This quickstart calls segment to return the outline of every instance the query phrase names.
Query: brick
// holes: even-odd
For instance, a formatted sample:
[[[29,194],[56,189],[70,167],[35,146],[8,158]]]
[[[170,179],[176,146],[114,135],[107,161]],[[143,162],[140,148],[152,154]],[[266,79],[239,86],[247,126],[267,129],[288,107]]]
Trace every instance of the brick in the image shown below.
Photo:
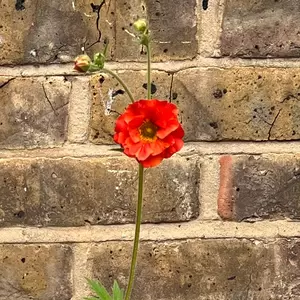
[[[299,298],[300,294],[299,278],[300,274],[299,270],[300,264],[299,256],[300,250],[300,240],[294,238],[289,240],[285,239],[281,239],[276,245],[276,252],[278,252],[278,257],[280,257],[280,262],[278,266],[278,270],[279,272],[278,276],[281,280],[275,291],[277,295],[283,295],[282,299],[295,299]]]
[[[91,91],[93,95],[93,99],[91,112],[90,131],[90,141],[96,144],[114,144],[113,137],[116,118],[123,112],[130,102],[130,100],[126,94],[120,94],[116,96],[114,101],[111,106],[111,110],[107,111],[107,105],[110,101],[109,92],[112,88],[113,91],[123,90],[116,80],[106,76],[101,78],[99,83],[100,76],[96,75],[91,78]],[[118,73],[129,87],[135,99],[145,99],[147,94],[146,86],[147,86],[146,71],[125,71]],[[153,94],[153,98],[164,99],[169,99],[172,76],[164,72],[158,72],[154,71],[152,75],[152,82],[156,92]]]
[[[166,300],[173,299],[210,300],[216,299],[220,300],[235,299],[279,299],[272,291],[275,285],[279,285],[275,267],[274,248],[272,244],[252,242],[248,240],[229,239],[225,240],[198,240],[163,242],[141,242],[138,258],[137,269],[132,299],[149,299]],[[91,249],[89,261],[90,267],[93,277],[98,279],[110,290],[113,280],[117,279],[122,287],[126,287],[129,270],[132,244],[128,242],[110,242],[96,245]]]
[[[101,10],[98,29],[96,25],[98,16],[97,11],[93,12],[90,1],[82,0],[70,1],[68,3],[62,2],[43,0],[26,1],[21,5],[15,5],[17,1],[3,0],[0,5],[1,16],[0,29],[0,46],[1,52],[0,61],[0,65],[15,64],[64,62],[71,61],[80,53],[83,46],[91,53],[102,47],[97,43],[99,36],[99,29],[102,34],[101,44],[105,36],[109,36],[111,45],[110,49],[114,50],[114,40],[113,36],[114,28],[114,2],[109,8],[107,5]]]
[[[19,299],[30,300],[28,299],[45,300],[50,299],[57,300],[68,300],[72,298],[71,264],[72,255],[71,248],[66,246],[60,245],[0,245],[0,300],[7,300]]]
[[[299,86],[299,68],[234,68],[230,69],[202,68],[179,71],[173,75],[158,71],[153,72],[153,81],[157,91],[152,97],[162,99],[169,99],[179,107],[181,121],[185,130],[185,141],[251,140],[255,141],[270,140],[295,140],[300,138],[299,125],[300,121]],[[93,95],[92,113],[90,125],[90,141],[97,144],[112,144],[116,117],[121,114],[129,103],[127,95],[118,95],[112,105],[111,113],[107,115],[104,105],[109,101],[108,93],[109,89],[117,90],[121,88],[114,80],[106,78],[102,84],[99,83],[99,76],[94,76],[91,80],[91,88]],[[142,87],[146,80],[146,75],[144,71],[125,71],[118,74],[128,83],[136,99],[145,98],[146,90]]]
[[[69,96],[71,89],[71,83],[63,77],[33,78],[14,78],[0,77],[0,96],[3,108],[0,112],[0,148],[25,148],[48,147],[62,145],[66,138],[66,130],[67,124]]]
[[[189,59],[194,58],[197,54],[197,24],[195,12],[196,0],[191,0],[181,1],[177,0],[169,1],[156,1],[152,0],[142,1],[134,0],[126,1],[116,0],[116,11],[117,15],[116,22],[116,45],[115,56],[116,60],[133,60],[146,59],[145,53],[141,54],[141,49],[136,40],[127,32],[134,33],[132,25],[138,18],[143,17],[149,20],[152,37],[152,48],[153,60],[158,61],[171,59],[178,60]]]
[[[138,165],[135,160],[124,157],[113,157],[115,158],[91,159],[77,159],[73,158],[57,159],[28,159],[24,160],[14,159],[0,161],[1,166],[0,171],[0,226],[30,225],[41,226],[81,226],[87,224],[111,224],[132,223],[135,219],[135,212],[137,193],[137,170]],[[199,185],[199,175],[198,162],[194,159],[177,157],[166,161],[157,168],[147,170],[145,174],[144,209],[143,216],[143,222],[167,222],[186,221],[196,218],[199,213],[198,189]]]
[[[185,70],[174,74],[172,85],[172,102],[178,105],[181,113],[181,118],[185,132],[185,141],[248,140],[260,141],[265,140],[292,140],[300,138],[299,125],[300,121],[299,88],[299,68],[288,69],[278,68],[233,68],[229,69],[203,68]]]
[[[229,0],[225,2],[225,8],[221,38],[221,55],[245,57],[300,57],[300,51],[299,49],[300,45],[299,38],[300,26],[298,22],[299,1],[295,0],[287,1],[276,1],[272,0],[258,1],[252,0],[248,1],[240,0]]]
[[[289,218],[296,219],[300,219],[299,202],[299,195],[300,193],[299,184],[300,156],[294,155],[245,156],[226,156],[221,158],[220,185],[218,206],[219,214],[223,219],[236,220],[240,221],[244,220],[275,219]]]

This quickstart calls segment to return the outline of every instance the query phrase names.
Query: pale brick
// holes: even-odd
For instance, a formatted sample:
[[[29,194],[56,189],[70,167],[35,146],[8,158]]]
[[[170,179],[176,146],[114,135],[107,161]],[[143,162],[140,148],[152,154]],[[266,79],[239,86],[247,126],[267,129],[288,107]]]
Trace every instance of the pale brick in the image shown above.
[[[137,198],[138,172],[138,164],[135,160],[124,157],[116,157],[114,158],[92,159],[48,159],[4,160],[0,161],[0,208],[0,226],[25,225],[52,226],[81,226],[87,223],[94,224],[116,224],[133,222],[135,218],[135,210]],[[197,160],[177,157],[164,162],[157,168],[145,170],[145,184],[143,222],[166,222],[187,221],[197,217],[199,213],[198,191],[199,183],[199,172]]]
[[[300,4],[298,0],[280,1],[282,0],[267,0],[261,1],[251,0],[247,1],[241,0],[229,0],[225,2],[225,8],[221,40],[221,55],[248,57],[300,57],[300,43],[299,38],[300,26],[298,20],[298,13],[300,9]]]
[[[112,52],[114,48],[114,39],[112,38],[114,30],[114,15],[112,14],[114,9],[114,2],[109,8],[106,4],[101,10],[98,29],[96,24],[98,15],[97,10],[93,11],[90,1],[80,0],[64,2],[41,0],[24,1],[23,5],[16,6],[16,1],[6,0],[0,2],[1,19],[0,24],[0,47],[1,51],[0,64],[50,63],[72,61],[76,55],[81,54],[81,47],[85,46],[90,54],[103,46],[102,42],[104,37],[110,37],[110,48]],[[99,29],[102,34],[101,44],[97,43],[91,47],[99,39]]]
[[[283,69],[279,68],[235,68],[229,69],[201,68],[177,72],[173,75],[158,71],[153,72],[153,82],[156,89],[153,98],[168,100],[177,105],[180,113],[179,118],[185,131],[185,141],[250,140],[256,141],[269,140],[295,140],[300,138],[299,123],[300,125],[299,82],[300,69],[296,68]],[[93,100],[91,122],[90,141],[99,144],[112,144],[116,118],[121,114],[130,102],[126,94],[116,96],[109,115],[105,113],[105,106],[109,100],[108,93],[110,88],[116,91],[123,88],[113,80],[107,78],[99,84],[99,77],[95,76],[91,81],[91,87],[93,94]],[[128,84],[136,99],[145,98],[146,90],[142,87],[146,82],[146,76],[144,71],[126,71],[118,73]]]
[[[272,244],[256,243],[246,240],[228,239],[226,240],[194,240],[167,242],[142,242],[140,246],[134,287],[132,296],[132,300],[144,299],[171,300],[180,300],[184,299],[197,300],[220,300],[237,299],[241,300],[258,299],[264,300],[277,299],[272,291],[274,287],[279,286],[278,278],[275,272],[275,265],[274,248]],[[91,249],[89,262],[93,277],[98,278],[109,290],[115,278],[123,288],[127,285],[132,247],[132,243],[126,242],[111,242],[96,245]],[[282,268],[282,273],[286,270]]]
[[[0,300],[13,300],[17,299],[28,300],[32,299],[41,300],[70,300],[72,296],[71,264],[72,258],[72,252],[70,247],[59,245],[0,245]]]
[[[300,69],[296,68],[289,69],[279,68],[234,68],[228,69],[202,68],[179,72],[175,74],[172,86],[172,98],[172,102],[178,105],[181,113],[181,118],[185,132],[185,140],[190,141],[206,140],[210,141],[217,140],[291,140],[300,138],[300,108],[299,99],[300,95],[299,84],[299,75]]]
[[[284,218],[299,219],[300,217],[299,203],[300,187],[299,183],[300,157],[297,155],[270,155],[266,156],[226,156],[221,158],[221,168],[219,200],[219,213],[222,218],[239,221],[244,220],[252,221],[263,219],[280,219]]]
[[[116,11],[117,15],[116,24],[116,47],[115,54],[116,60],[137,60],[146,58],[145,48],[141,56],[141,48],[135,38],[130,35],[126,31],[133,33],[135,32],[132,25],[137,19],[143,17],[149,20],[152,38],[153,58],[156,61],[171,59],[179,60],[186,59],[190,59],[195,57],[197,53],[197,24],[195,12],[196,0],[191,0],[181,1],[177,0],[169,1],[156,1],[152,0],[142,1],[134,0],[126,1],[116,0]]]
[[[46,147],[62,145],[66,138],[69,96],[71,89],[71,84],[65,77],[33,78],[10,78],[0,77],[0,96],[2,103],[2,108],[0,112],[0,148],[25,148]]]

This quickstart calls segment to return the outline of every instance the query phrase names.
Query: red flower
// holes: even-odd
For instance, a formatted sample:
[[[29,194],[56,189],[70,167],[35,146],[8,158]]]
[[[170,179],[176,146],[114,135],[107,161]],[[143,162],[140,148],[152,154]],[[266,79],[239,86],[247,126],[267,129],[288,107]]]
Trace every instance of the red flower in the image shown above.
[[[151,100],[140,100],[130,104],[122,115],[117,119],[116,123],[114,139],[116,143],[120,144],[123,148],[126,155],[134,158],[145,167],[153,167],[157,165],[165,158],[169,158],[183,147],[183,140],[184,132],[181,125],[178,121],[177,115],[178,111],[177,107],[173,104],[166,101],[161,101],[155,99]]]

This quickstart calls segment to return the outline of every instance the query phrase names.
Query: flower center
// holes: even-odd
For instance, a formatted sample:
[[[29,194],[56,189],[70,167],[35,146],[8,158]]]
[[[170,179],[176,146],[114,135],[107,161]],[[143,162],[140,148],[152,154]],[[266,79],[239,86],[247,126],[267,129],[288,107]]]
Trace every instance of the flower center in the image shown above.
[[[151,142],[156,140],[157,137],[156,136],[157,129],[158,129],[156,125],[149,121],[145,121],[139,128],[140,136],[143,141]]]

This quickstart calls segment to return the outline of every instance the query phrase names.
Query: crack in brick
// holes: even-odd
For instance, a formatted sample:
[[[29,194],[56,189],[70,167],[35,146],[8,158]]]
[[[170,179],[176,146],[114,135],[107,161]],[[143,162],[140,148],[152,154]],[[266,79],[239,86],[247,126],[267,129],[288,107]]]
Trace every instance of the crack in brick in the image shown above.
[[[44,93],[45,97],[47,101],[51,107],[51,108],[56,116],[57,116],[56,110],[54,108],[46,92],[44,84],[42,84],[42,86]]]
[[[275,117],[274,118],[273,122],[270,124],[269,132],[268,133],[268,140],[270,140],[271,134],[272,128],[273,130],[274,125],[280,114],[282,110],[283,109],[279,109],[279,110]]]
[[[117,114],[119,116],[122,114],[117,111],[112,109],[111,108],[110,112],[113,113]]]
[[[97,14],[96,24],[96,28],[98,32],[98,39],[85,49],[86,50],[87,50],[93,46],[101,41],[102,33],[100,27],[100,15],[101,9],[105,3],[106,0],[102,0],[101,4],[97,5],[96,5],[93,3],[91,3],[91,6],[93,10],[93,12],[96,12]]]
[[[249,293],[251,289],[252,281],[252,269],[251,272],[249,276],[249,282],[247,283],[246,292],[246,299],[249,299]]]
[[[285,97],[281,102],[280,100],[280,103],[284,103],[284,102],[289,100],[294,99],[298,101],[300,100],[298,97],[292,94],[289,94],[289,95]]]
[[[55,112],[63,108],[69,104],[69,102],[68,102],[64,104],[56,108],[55,107]]]
[[[3,83],[0,83],[0,88],[2,88],[9,84],[11,81],[15,79],[15,77],[9,79]]]

